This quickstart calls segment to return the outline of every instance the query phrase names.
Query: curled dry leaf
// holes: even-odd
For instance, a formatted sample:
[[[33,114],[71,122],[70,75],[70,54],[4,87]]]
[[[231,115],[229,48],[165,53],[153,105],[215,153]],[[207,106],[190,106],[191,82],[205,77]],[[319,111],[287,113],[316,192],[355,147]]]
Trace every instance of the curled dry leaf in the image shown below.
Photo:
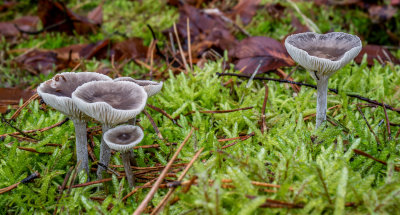
[[[239,16],[243,24],[246,25],[250,23],[253,17],[256,13],[261,0],[240,0],[237,5],[233,8],[233,13],[231,14],[233,18],[234,21],[238,15]]]
[[[385,22],[391,19],[397,12],[397,8],[392,7],[394,6],[382,5],[374,5],[370,7],[369,6],[368,12],[372,22],[376,23],[380,23]]]
[[[391,62],[395,64],[400,64],[400,63],[399,59],[398,59],[390,53],[390,51],[383,47],[378,45],[367,45],[362,48],[362,49],[358,56],[354,59],[356,63],[361,63],[362,60],[364,55],[367,54],[367,62],[370,67],[374,64],[374,59],[378,61],[380,63]]]
[[[26,16],[19,18],[9,22],[0,22],[0,36],[4,36],[7,40],[20,35],[20,31],[14,26],[17,25],[19,29],[27,31],[31,31],[36,29],[37,24],[39,20],[38,17],[34,16]]]
[[[56,53],[51,51],[47,51],[33,50],[14,59],[14,62],[22,69],[24,69],[35,75],[41,73],[46,75],[53,71],[54,67],[54,66],[57,62],[57,55]]]
[[[180,15],[179,20],[177,24],[177,31],[180,38],[183,50],[188,51],[188,42],[187,19],[189,19],[189,28],[191,40],[192,48],[191,46],[192,56],[195,58],[199,57],[208,50],[213,49],[219,53],[223,53],[223,50],[226,50],[234,46],[238,42],[235,38],[231,33],[225,22],[219,15],[215,14],[208,14],[203,11],[196,8],[187,4],[179,6]],[[175,35],[174,32],[173,28],[169,28],[163,33]]]
[[[97,30],[102,21],[102,9],[101,5],[93,10],[88,17],[81,16],[74,13],[63,4],[63,3],[55,1],[47,0],[39,0],[38,5],[38,15],[42,22],[44,29],[47,29],[47,31],[51,31],[64,32],[68,34],[73,34],[74,30],[79,34],[84,34],[93,33],[97,32]],[[92,18],[93,20],[89,19]]]
[[[258,36],[256,37],[250,37],[243,40],[235,47],[229,52],[233,61],[235,64],[235,69],[242,70],[246,74],[252,74],[260,64],[260,66],[258,73],[262,73],[286,66],[292,66],[296,64],[289,55],[283,45],[279,41],[266,37]]]
[[[35,92],[30,90],[23,90],[16,88],[0,88],[0,113],[5,113],[10,105],[11,105],[12,108],[16,108],[18,105],[21,98],[25,101],[29,99]]]

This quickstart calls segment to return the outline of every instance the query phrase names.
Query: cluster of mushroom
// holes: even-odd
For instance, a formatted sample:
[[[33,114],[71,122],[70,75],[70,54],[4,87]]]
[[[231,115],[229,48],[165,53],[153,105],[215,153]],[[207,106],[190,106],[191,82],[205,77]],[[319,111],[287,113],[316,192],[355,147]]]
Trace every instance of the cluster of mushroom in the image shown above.
[[[57,75],[51,79],[43,83],[38,87],[37,92],[41,96],[45,103],[71,118],[75,126],[77,163],[80,163],[78,171],[85,170],[89,176],[88,148],[87,147],[87,121],[92,118],[102,123],[103,136],[100,148],[100,166],[98,164],[97,175],[100,180],[103,172],[109,163],[111,155],[111,149],[121,151],[126,174],[130,185],[133,186],[134,181],[130,163],[129,161],[132,147],[139,143],[143,138],[143,132],[140,127],[133,125],[117,125],[129,122],[136,122],[136,117],[144,109],[148,96],[152,96],[160,91],[162,87],[162,83],[152,81],[136,80],[128,77],[118,78],[113,80],[107,76],[98,73],[90,72],[82,72],[78,73],[66,72]]]
[[[325,34],[321,34],[310,32],[295,34],[286,38],[285,45],[288,52],[295,61],[308,70],[313,79],[315,79],[317,83],[317,100],[316,123],[316,128],[320,127],[322,123],[326,120],[327,102],[327,98],[328,80],[334,73],[347,64],[358,55],[362,48],[362,44],[360,39],[357,36],[340,32],[333,32]]]

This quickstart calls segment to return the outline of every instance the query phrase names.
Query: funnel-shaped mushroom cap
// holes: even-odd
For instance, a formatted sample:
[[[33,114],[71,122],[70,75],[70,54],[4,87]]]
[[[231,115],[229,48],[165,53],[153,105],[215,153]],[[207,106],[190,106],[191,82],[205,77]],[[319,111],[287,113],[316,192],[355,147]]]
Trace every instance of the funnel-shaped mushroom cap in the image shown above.
[[[102,74],[97,73],[93,72],[82,72],[78,73],[70,72],[66,72],[58,74],[51,79],[43,83],[38,87],[37,91],[46,104],[67,115],[76,118],[81,119],[85,116],[77,107],[74,103],[71,97],[73,92],[80,86],[88,82],[99,81],[112,80],[111,78]]]
[[[129,150],[136,145],[141,142],[144,136],[144,134],[141,128],[137,126],[129,125],[121,125],[123,126],[118,126],[107,131],[104,135],[104,140],[109,147],[114,150],[124,152]]]
[[[140,86],[142,86],[148,95],[149,97],[154,95],[158,93],[162,88],[163,84],[163,82],[158,82],[146,80],[137,80],[130,77],[122,77],[114,79],[114,81],[128,81],[133,82],[139,85]]]
[[[72,98],[80,110],[89,116],[107,125],[113,125],[124,122],[135,117],[144,109],[147,99],[147,95],[143,88],[133,82],[121,81],[116,82],[114,81],[97,81],[85,84],[77,88],[75,92],[72,94]]]
[[[344,66],[360,53],[362,46],[361,41],[357,36],[340,32],[335,32],[324,34],[320,34],[309,32],[290,35],[285,41],[285,45],[288,52],[294,60],[309,71],[316,71],[324,75],[330,75],[332,74]]]

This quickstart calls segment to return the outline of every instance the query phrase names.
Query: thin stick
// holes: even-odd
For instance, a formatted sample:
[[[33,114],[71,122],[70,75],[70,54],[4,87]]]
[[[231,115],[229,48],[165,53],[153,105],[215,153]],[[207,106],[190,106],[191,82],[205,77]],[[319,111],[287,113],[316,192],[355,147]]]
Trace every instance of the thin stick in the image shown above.
[[[150,114],[145,110],[143,110],[143,112],[149,120],[151,124],[153,127],[153,128],[157,134],[158,137],[162,140],[164,139],[156,124]]]
[[[173,193],[175,191],[176,187],[172,187],[174,188],[171,188],[161,201],[157,207],[152,211],[151,215],[159,214],[163,209],[165,205],[168,201],[170,197]],[[197,159],[201,153],[204,149],[205,148],[201,148],[194,156],[192,159],[186,167],[180,176],[179,175],[178,181],[182,181],[193,164]]]
[[[38,129],[23,131],[23,133],[28,134],[26,133],[41,132],[46,131],[51,129],[55,127],[61,126],[62,125],[70,119],[68,118],[66,118],[66,119],[51,126],[39,129]],[[22,133],[18,132],[16,132],[12,133],[4,134],[0,135],[0,138],[5,137],[9,135],[19,135]]]
[[[25,100],[25,103],[19,107],[15,113],[11,116],[10,120],[14,120],[17,116],[18,117],[23,108],[24,108],[28,105],[33,101],[39,97],[40,96],[36,93],[30,97],[26,102]]]
[[[18,131],[19,133],[20,134],[26,137],[33,139],[36,139],[31,136],[25,133],[25,132],[18,128],[14,126],[7,120],[2,116],[4,115],[1,115],[1,120],[4,124],[5,123],[12,128]]]
[[[192,54],[191,53],[191,38],[189,25],[190,23],[189,18],[187,18],[187,27],[188,43],[188,51],[190,66],[191,70],[193,70]]]
[[[35,149],[31,148],[23,147],[18,147],[20,146],[16,147],[21,150],[32,152],[37,153],[41,154],[39,153],[48,154],[52,154],[52,152],[40,152]]]
[[[374,136],[377,143],[379,145],[381,144],[378,137],[377,136],[370,125],[361,109],[358,105],[357,107],[358,112],[359,111],[367,125],[369,129]]]
[[[243,140],[248,139],[250,137],[255,135],[255,132],[253,132],[249,134],[248,135],[236,137],[223,139],[219,139],[216,141],[221,142],[222,142],[234,140],[240,139]]]
[[[355,153],[371,159],[375,161],[384,165],[387,165],[387,162],[380,160],[365,152],[357,149],[353,149],[354,154]],[[400,167],[399,166],[395,166],[395,170],[398,171],[400,171]]]
[[[346,95],[350,97],[356,98],[360,100],[365,101],[369,103],[381,106],[384,105],[386,108],[396,112],[400,113],[400,109],[391,107],[390,105],[382,103],[379,102],[359,95],[347,93]],[[295,84],[300,86],[304,86],[312,88],[317,89],[317,86],[315,85],[305,83],[297,82],[286,80],[278,79],[263,77],[254,77],[254,80],[265,80],[278,82],[283,83],[288,83]],[[219,76],[232,76],[244,78],[250,78],[251,76],[246,75],[242,74],[230,73],[215,73]],[[337,94],[340,92],[336,89],[334,89],[328,88],[329,91]]]
[[[66,186],[71,174],[74,167],[72,166],[68,171],[65,177],[61,187],[60,186],[59,192],[59,196],[57,197],[57,201],[55,211],[54,209],[53,215],[57,214],[57,210],[58,204],[63,194],[63,192]]]
[[[264,134],[264,132],[265,132],[267,128],[265,120],[265,118],[266,104],[268,99],[269,89],[267,85],[265,83],[264,87],[265,85],[265,93],[262,109],[261,119],[262,123],[261,128],[261,133]]]
[[[38,172],[34,172],[34,173],[30,175],[18,182],[12,185],[5,188],[0,189],[0,194],[2,194],[12,190],[16,188],[19,184],[23,183],[27,183],[32,181],[32,180],[37,178],[41,176],[40,175]]]
[[[388,140],[391,140],[391,134],[390,121],[389,121],[387,113],[386,108],[383,104],[382,106],[384,110],[386,125],[387,130],[388,134]]]
[[[189,70],[186,59],[184,55],[183,49],[182,49],[179,37],[177,31],[176,25],[175,22],[173,26],[175,34],[177,41],[181,56],[186,70],[187,73]]]
[[[141,149],[154,148],[158,148],[161,146],[158,144],[153,144],[151,145],[136,146],[132,148],[134,149],[136,149],[143,148]],[[175,145],[177,145],[177,143],[166,143],[166,146]]]
[[[166,112],[160,108],[154,106],[149,104],[146,104],[147,106],[156,111],[162,114],[172,121],[175,124],[182,128],[182,126],[178,124],[176,120],[170,115]]]
[[[189,139],[192,135],[194,131],[194,128],[192,128],[190,132],[186,137],[175,153],[162,172],[150,191],[149,192],[145,198],[138,207],[133,214],[134,215],[140,215],[145,209],[159,187],[162,181],[163,181],[166,174],[171,167],[174,161],[177,157],[180,152],[183,148],[186,143],[187,143]]]
[[[210,114],[229,113],[239,111],[252,109],[255,108],[251,106],[251,107],[240,108],[236,109],[226,110],[208,110],[204,111],[200,110],[196,111],[191,111],[185,114],[184,116],[188,116],[189,115],[197,112],[202,113],[212,113]],[[178,116],[174,119],[179,119],[180,116]]]

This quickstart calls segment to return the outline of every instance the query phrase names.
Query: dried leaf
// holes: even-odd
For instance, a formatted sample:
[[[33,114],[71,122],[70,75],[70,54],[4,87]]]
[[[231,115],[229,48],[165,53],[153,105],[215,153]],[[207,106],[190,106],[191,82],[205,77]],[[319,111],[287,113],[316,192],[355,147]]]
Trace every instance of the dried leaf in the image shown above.
[[[49,0],[39,0],[38,5],[38,15],[42,21],[43,27],[49,31],[53,31],[64,32],[68,34],[73,34],[74,30],[79,34],[84,34],[93,33],[97,32],[101,20],[99,16],[102,15],[102,10],[100,6],[93,11],[90,16],[96,20],[90,20],[90,19],[76,14],[66,7],[63,3]]]
[[[18,105],[21,98],[25,101],[29,99],[35,92],[31,90],[23,90],[16,88],[0,88],[0,113],[5,113],[7,110],[10,104],[12,108],[16,108]]]
[[[146,57],[148,49],[147,47],[143,45],[143,40],[139,38],[131,38],[124,41],[114,44],[112,50],[113,50],[114,58],[117,61],[121,61],[125,59],[146,59]]]
[[[14,60],[20,68],[27,70],[31,73],[33,74],[37,74],[41,73],[46,75],[53,71],[54,65],[56,65],[57,59],[57,54],[54,52],[49,51],[45,51],[33,50],[23,55],[18,57]]]
[[[239,42],[239,43],[234,49],[230,51],[231,56],[235,64],[235,69],[242,70],[246,74],[252,74],[260,64],[260,66],[258,73],[261,73],[277,69],[278,68],[286,66],[292,66],[296,64],[294,62],[287,52],[285,48],[281,43],[276,40],[266,37],[258,36],[256,37],[250,37],[243,40]]]
[[[380,23],[385,22],[391,19],[397,12],[397,8],[395,8],[389,5],[390,6],[384,5],[385,6],[380,5],[376,5],[372,6],[368,9],[369,15],[373,23]]]
[[[400,64],[400,61],[394,56],[385,48],[381,46],[377,45],[367,45],[362,48],[362,49],[359,55],[355,58],[355,62],[360,64],[362,60],[364,55],[367,54],[367,61],[369,66],[372,66],[374,63],[374,59],[381,63],[390,62],[391,62],[395,64]]]
[[[39,20],[38,17],[34,16],[25,16],[14,20],[10,22],[0,22],[0,36],[3,36],[8,39],[11,38],[15,37],[20,35],[20,31],[14,26],[16,25],[21,29],[27,31],[31,31],[36,29],[37,24]]]
[[[259,3],[260,5],[261,0],[240,0],[238,4],[233,8],[233,17],[239,16],[241,19],[243,24],[246,25],[250,23],[253,17],[256,13]]]

